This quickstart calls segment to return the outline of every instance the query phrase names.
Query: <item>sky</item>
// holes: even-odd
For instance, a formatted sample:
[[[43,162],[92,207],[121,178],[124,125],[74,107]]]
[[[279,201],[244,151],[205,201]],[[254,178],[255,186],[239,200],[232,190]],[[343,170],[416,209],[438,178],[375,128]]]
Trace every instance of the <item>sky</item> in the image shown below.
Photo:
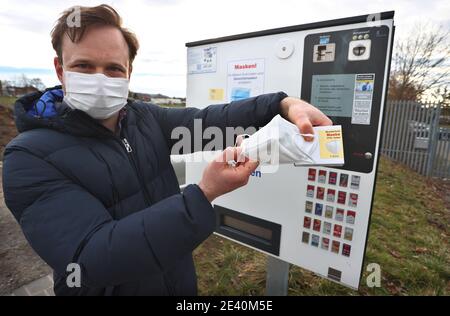
[[[402,40],[408,36],[416,23],[429,23],[450,29],[450,1],[446,0],[394,0],[373,0],[369,1],[341,0],[317,0],[311,1],[289,0],[118,0],[111,1],[56,0],[0,0],[0,80],[15,79],[24,74],[30,78],[40,77],[46,86],[52,86],[59,83],[53,69],[53,59],[55,55],[50,42],[50,33],[55,21],[63,10],[75,5],[94,5],[104,3],[112,5],[121,15],[125,25],[137,34],[141,46],[134,63],[130,86],[131,91],[150,93],[161,93],[169,96],[184,97],[186,93],[186,50],[185,43],[200,40],[274,28],[327,20],[385,11],[395,10],[396,40]]]

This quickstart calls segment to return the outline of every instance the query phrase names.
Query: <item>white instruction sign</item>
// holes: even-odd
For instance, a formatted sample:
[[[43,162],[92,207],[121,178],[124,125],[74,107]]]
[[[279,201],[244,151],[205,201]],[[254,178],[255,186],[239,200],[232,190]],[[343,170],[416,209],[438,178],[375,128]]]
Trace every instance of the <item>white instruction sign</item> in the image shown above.
[[[207,47],[205,48],[199,48],[188,50],[187,60],[188,68],[188,74],[203,73],[207,73],[216,72],[217,62],[217,47]]]
[[[265,73],[264,64],[264,59],[250,59],[248,60],[242,60],[229,62],[227,70],[227,96],[229,101],[239,100],[259,95],[264,93],[264,77]]]
[[[351,123],[353,124],[370,125],[371,112],[373,95],[374,83],[375,74],[356,74],[355,79],[354,99],[353,101],[352,118]]]

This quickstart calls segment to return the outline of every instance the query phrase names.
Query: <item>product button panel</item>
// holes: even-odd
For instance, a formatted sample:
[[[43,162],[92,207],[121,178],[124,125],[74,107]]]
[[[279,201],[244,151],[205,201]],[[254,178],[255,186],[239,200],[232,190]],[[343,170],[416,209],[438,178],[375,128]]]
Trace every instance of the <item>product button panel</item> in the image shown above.
[[[304,206],[304,214],[302,224],[301,240],[304,244],[340,255],[350,257],[355,226],[355,222],[357,217],[358,193],[360,186],[360,176],[345,172],[328,171],[318,168],[308,168],[308,181],[306,195],[307,199]]]

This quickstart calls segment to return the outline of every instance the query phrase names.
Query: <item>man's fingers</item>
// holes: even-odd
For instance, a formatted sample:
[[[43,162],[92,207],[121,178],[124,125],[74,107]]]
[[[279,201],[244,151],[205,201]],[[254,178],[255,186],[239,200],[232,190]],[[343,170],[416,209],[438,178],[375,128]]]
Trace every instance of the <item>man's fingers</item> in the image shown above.
[[[333,125],[333,124],[332,120],[319,110],[317,110],[315,114],[312,116],[311,121],[315,126],[328,126]]]
[[[317,124],[315,125],[322,126],[329,126],[333,125],[333,123],[331,119],[324,115],[321,115],[320,119],[319,119]]]
[[[242,181],[242,184],[246,184],[248,181],[251,174],[255,171],[259,164],[259,162],[257,161],[252,160],[248,160],[244,163],[242,163],[236,167],[236,170],[239,175],[240,181]]]
[[[312,124],[308,118],[306,117],[300,117],[296,122],[296,124],[299,129],[301,134],[314,134],[314,132]],[[312,141],[313,139],[313,137],[309,136],[303,136],[306,141]]]
[[[227,163],[230,161],[234,161],[236,162],[241,151],[241,148],[239,147],[227,147],[216,159],[215,161],[221,163]]]
[[[238,135],[236,138],[236,147],[242,146],[241,145],[243,141],[246,137],[246,135]]]
[[[248,160],[248,161],[244,163],[244,165],[247,169],[249,171],[249,175],[250,174],[255,171],[259,164],[259,162],[254,160]]]

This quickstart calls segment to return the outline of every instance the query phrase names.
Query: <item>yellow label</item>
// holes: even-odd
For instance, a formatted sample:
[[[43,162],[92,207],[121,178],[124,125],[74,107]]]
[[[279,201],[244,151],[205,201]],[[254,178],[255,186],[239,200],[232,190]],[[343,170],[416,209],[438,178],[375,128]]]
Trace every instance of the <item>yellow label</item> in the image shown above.
[[[319,133],[320,157],[321,159],[338,158],[343,158],[343,150],[342,135],[341,130],[320,130]]]
[[[214,89],[209,89],[209,100],[223,100],[224,98],[224,89],[220,89],[212,88]]]

